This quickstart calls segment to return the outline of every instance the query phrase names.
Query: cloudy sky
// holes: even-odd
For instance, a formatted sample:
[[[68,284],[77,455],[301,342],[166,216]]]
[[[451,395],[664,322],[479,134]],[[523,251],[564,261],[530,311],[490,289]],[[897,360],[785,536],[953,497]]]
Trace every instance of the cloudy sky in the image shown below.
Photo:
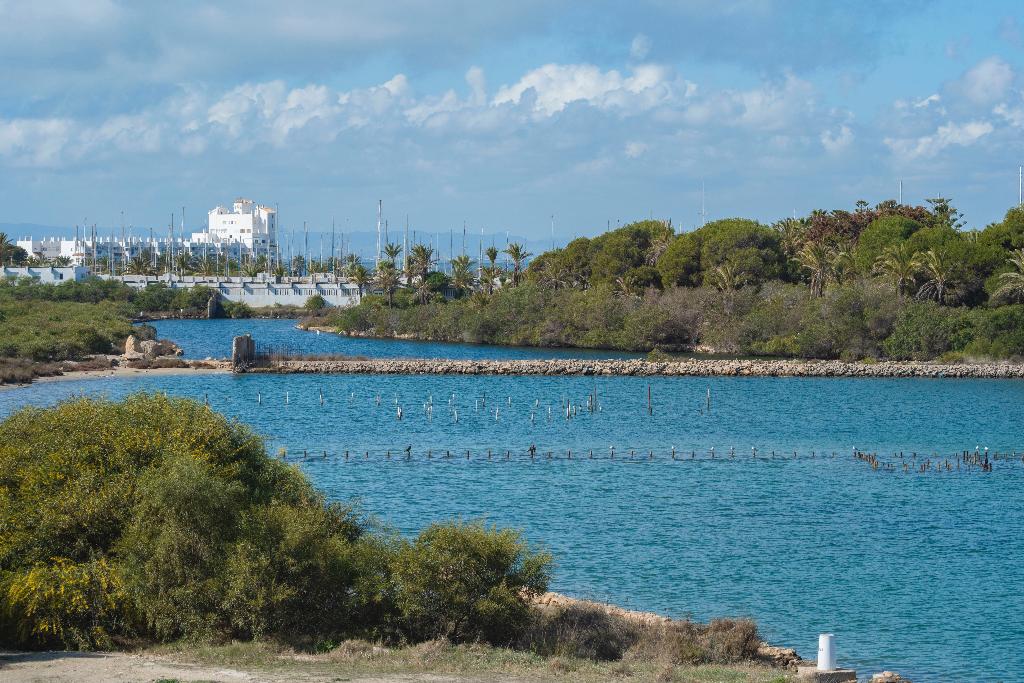
[[[938,193],[952,197],[973,226],[996,220],[1017,200],[1017,166],[1024,162],[1024,10],[1017,1],[688,0],[482,2],[475,0],[144,2],[105,0],[0,0],[0,223],[119,225],[122,210],[133,225],[162,225],[185,204],[190,226],[198,228],[207,210],[240,194],[280,206],[284,224],[373,226],[377,198],[391,221],[443,232],[454,226],[546,237],[553,213],[560,240],[647,215],[669,217],[688,230],[697,222],[703,181],[708,219],[739,215],[770,221],[786,215],[894,198],[902,178],[905,201],[917,203]]]

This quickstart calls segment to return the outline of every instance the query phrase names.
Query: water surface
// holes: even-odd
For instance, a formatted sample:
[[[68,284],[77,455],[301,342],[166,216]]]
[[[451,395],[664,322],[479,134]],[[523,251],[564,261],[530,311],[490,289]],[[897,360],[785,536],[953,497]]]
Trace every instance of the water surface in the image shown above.
[[[702,619],[725,615],[753,616],[769,641],[796,647],[813,658],[818,632],[837,633],[839,661],[866,672],[896,668],[916,681],[1013,679],[1024,667],[1024,599],[1020,592],[1024,546],[1018,523],[1024,513],[1024,464],[999,460],[993,472],[891,473],[872,470],[849,453],[852,446],[886,452],[950,453],[980,445],[1003,451],[1024,449],[1019,427],[1024,416],[1024,383],[1006,380],[888,380],[768,378],[570,378],[524,377],[185,375],[181,376],[42,383],[0,393],[0,415],[27,403],[46,404],[75,393],[97,393],[115,397],[146,388],[210,401],[212,407],[245,421],[267,437],[270,452],[282,449],[334,500],[360,499],[363,509],[408,534],[437,519],[482,517],[496,524],[521,528],[531,540],[548,546],[558,560],[552,589],[636,608]],[[564,400],[583,407],[596,389],[600,410],[564,417]],[[653,415],[647,415],[647,386],[653,398]],[[525,450],[533,443],[539,454],[532,461]]]
[[[405,340],[386,340],[348,337],[330,333],[317,333],[295,329],[297,321],[289,319],[252,319],[220,320],[165,320],[148,323],[156,328],[159,337],[173,340],[183,348],[186,358],[229,358],[232,337],[250,333],[258,344],[284,349],[297,354],[336,354],[388,358],[415,358],[488,359],[508,360],[516,359],[577,358],[600,359],[638,357],[643,355],[616,351],[561,348],[544,348],[429,342]]]
[[[1000,459],[989,474],[964,469],[923,474],[877,471],[851,456],[854,447],[916,464],[966,450],[1024,452],[1024,382],[1014,380],[765,378],[229,375],[180,375],[40,383],[0,393],[0,417],[25,404],[45,405],[81,393],[119,397],[141,389],[197,398],[263,433],[271,454],[282,450],[333,500],[359,499],[362,508],[403,533],[413,533],[432,521],[455,517],[474,518],[523,529],[530,540],[547,546],[557,559],[553,590],[682,617],[752,616],[770,642],[792,646],[813,659],[818,632],[835,632],[839,662],[867,673],[893,668],[917,681],[1017,680],[1024,669],[1024,534],[1024,463]],[[551,357],[510,355],[549,351],[353,339],[295,331],[287,321],[158,322],[160,334],[184,343],[190,357],[223,356],[232,336],[250,330],[259,338],[306,345],[313,351],[385,357]]]

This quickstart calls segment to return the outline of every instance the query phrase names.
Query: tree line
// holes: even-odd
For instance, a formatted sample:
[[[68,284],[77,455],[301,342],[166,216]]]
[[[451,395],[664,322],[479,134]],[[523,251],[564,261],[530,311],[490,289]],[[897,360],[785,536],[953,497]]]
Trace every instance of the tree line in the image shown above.
[[[368,276],[362,283],[381,296],[368,296],[358,308],[336,312],[331,318],[341,331],[464,341],[605,347],[636,350],[667,349],[782,356],[934,358],[944,354],[1010,357],[1024,354],[1024,344],[1015,330],[1024,297],[1024,208],[1011,208],[1003,220],[981,229],[964,229],[962,216],[948,199],[939,197],[917,207],[886,201],[872,207],[860,201],[854,210],[821,211],[768,224],[741,218],[720,219],[690,232],[677,233],[668,221],[639,221],[591,238],[581,238],[532,258],[518,245],[510,245],[514,267],[501,269],[494,249],[478,271],[467,257],[454,258],[450,276],[432,272],[424,261],[408,277]],[[497,319],[499,314],[515,316],[513,326]],[[776,310],[774,319],[762,316],[765,309]],[[393,265],[386,261],[378,271],[387,273]]]

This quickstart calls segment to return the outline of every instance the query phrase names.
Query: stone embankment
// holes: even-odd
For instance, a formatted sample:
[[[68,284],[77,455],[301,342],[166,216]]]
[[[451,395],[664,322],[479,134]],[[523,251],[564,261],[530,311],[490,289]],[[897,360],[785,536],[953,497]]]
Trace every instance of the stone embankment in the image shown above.
[[[1024,378],[1024,364],[996,363],[954,364],[888,361],[873,363],[830,361],[690,359],[666,361],[652,361],[640,359],[618,360],[588,360],[566,359],[524,360],[374,359],[297,359],[276,361],[266,366],[246,368],[250,372],[306,373],[479,375],[682,376],[823,377],[880,378]]]

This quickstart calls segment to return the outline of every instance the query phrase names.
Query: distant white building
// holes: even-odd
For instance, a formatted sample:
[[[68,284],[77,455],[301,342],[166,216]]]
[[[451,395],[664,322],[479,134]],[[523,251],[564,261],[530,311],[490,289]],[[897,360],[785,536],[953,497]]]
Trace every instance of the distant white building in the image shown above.
[[[31,278],[46,284],[57,284],[70,281],[82,281],[88,278],[90,274],[90,269],[81,266],[59,267],[18,267],[0,266],[0,278]]]
[[[244,198],[235,199],[231,210],[220,205],[209,212],[207,230],[184,235],[184,228],[171,239],[165,228],[148,231],[150,235],[130,235],[118,237],[115,230],[106,235],[94,230],[79,238],[49,237],[41,239],[28,238],[16,240],[16,244],[32,256],[49,262],[62,257],[66,258],[74,265],[90,264],[94,261],[111,260],[122,266],[134,257],[144,255],[154,258],[166,254],[187,253],[196,257],[211,255],[226,255],[237,260],[264,257],[271,261],[277,258],[277,223],[276,210]]]
[[[272,246],[276,244],[276,235],[277,227],[275,208],[257,204],[250,199],[240,198],[233,203],[232,211],[220,205],[209,211],[207,233],[193,233],[193,241],[199,244],[206,243],[219,245],[228,244],[242,244],[248,252],[255,254],[266,254],[271,252]]]

